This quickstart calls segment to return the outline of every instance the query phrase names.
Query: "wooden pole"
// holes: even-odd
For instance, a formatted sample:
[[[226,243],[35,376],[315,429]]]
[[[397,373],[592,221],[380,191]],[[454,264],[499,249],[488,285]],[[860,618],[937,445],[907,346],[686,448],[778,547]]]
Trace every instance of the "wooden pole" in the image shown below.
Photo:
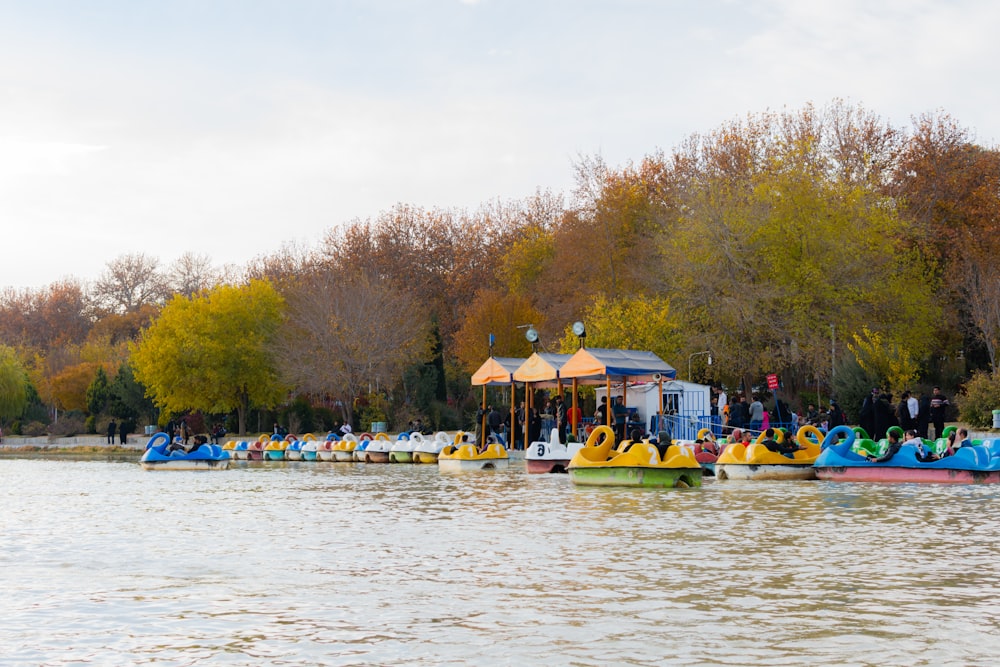
[[[482,399],[482,408],[483,414],[482,421],[480,426],[481,430],[481,442],[476,444],[485,446],[487,436],[486,435],[487,418],[486,407],[486,395],[487,391],[485,383],[483,386]]]
[[[611,396],[611,381],[610,376],[606,376],[606,388],[607,406],[605,412],[606,425],[610,427],[612,426],[612,416],[613,410],[612,408],[613,404]]]
[[[508,433],[509,442],[507,444],[508,449],[514,449],[514,435],[516,428],[515,404],[516,396],[516,384],[512,378],[511,385],[510,426]]]
[[[524,420],[525,418],[524,427],[524,449],[526,452],[530,443],[528,441],[530,418],[530,383],[526,382],[525,385],[525,405]]]
[[[577,396],[578,382],[577,378],[574,377],[572,381],[572,391],[573,395],[572,398],[573,418],[571,421],[572,432],[575,438],[578,438],[578,400]]]

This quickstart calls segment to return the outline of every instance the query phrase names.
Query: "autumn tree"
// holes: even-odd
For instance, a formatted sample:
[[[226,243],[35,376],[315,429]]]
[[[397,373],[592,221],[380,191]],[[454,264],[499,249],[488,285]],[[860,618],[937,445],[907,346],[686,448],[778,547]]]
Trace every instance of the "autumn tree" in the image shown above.
[[[546,332],[546,321],[540,311],[532,305],[531,300],[524,296],[512,295],[495,290],[484,289],[479,292],[467,309],[463,324],[456,335],[455,356],[469,374],[475,372],[489,356],[489,338],[491,334],[495,337],[494,356],[525,357],[531,355],[532,347],[525,337],[525,325],[532,325],[541,332]],[[541,342],[546,345],[544,336]]]
[[[92,292],[96,302],[108,312],[123,313],[135,312],[145,305],[162,303],[168,292],[167,281],[159,269],[159,260],[143,253],[131,253],[122,255],[107,263],[105,270],[93,285]]]
[[[28,396],[28,379],[15,350],[7,345],[0,345],[0,421],[19,417],[23,412],[27,404]]]
[[[0,293],[0,338],[10,344],[43,352],[53,346],[78,343],[84,340],[92,324],[91,305],[82,285],[75,280],[65,279],[39,289],[14,290],[9,288]]]
[[[675,365],[684,344],[684,336],[680,321],[672,311],[668,298],[655,296],[612,299],[599,294],[586,309],[583,319],[586,327],[586,342],[588,347],[641,350],[652,352],[668,363]],[[574,353],[580,344],[569,323],[563,333],[560,349],[562,353]]]
[[[131,362],[137,380],[145,386],[157,406],[170,413],[198,410],[214,413],[238,412],[240,433],[245,432],[246,416],[250,407],[274,407],[283,397],[287,388],[280,382],[276,360],[271,351],[275,338],[283,323],[283,299],[268,282],[252,281],[244,286],[223,285],[191,297],[176,296],[164,307],[159,316],[131,347]]]
[[[818,376],[830,367],[829,336],[831,323],[846,335],[868,324],[919,359],[926,353],[937,312],[921,255],[904,245],[903,225],[890,201],[860,168],[843,168],[843,148],[823,134],[834,124],[809,106],[797,114],[766,114],[723,127],[719,132],[686,144],[687,154],[675,163],[684,166],[679,189],[682,215],[663,237],[664,283],[675,296],[674,305],[701,349],[715,347],[722,373],[750,384],[765,373],[806,369]],[[885,169],[869,169],[869,177],[884,177]]]
[[[344,274],[324,267],[302,274],[286,291],[288,319],[274,345],[283,378],[300,392],[339,399],[344,408],[346,420],[353,420],[353,401],[373,383],[391,387],[402,374],[403,367],[415,361],[425,361],[429,351],[428,318],[418,302],[407,292],[369,277],[362,266],[356,271]]]

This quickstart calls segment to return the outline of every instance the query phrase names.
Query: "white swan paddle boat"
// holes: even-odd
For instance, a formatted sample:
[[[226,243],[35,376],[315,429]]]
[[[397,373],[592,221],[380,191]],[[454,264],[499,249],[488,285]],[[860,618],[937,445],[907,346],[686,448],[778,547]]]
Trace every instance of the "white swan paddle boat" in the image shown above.
[[[550,473],[567,473],[570,459],[583,447],[583,443],[575,442],[564,444],[559,441],[559,433],[557,428],[552,428],[550,435],[550,440],[532,442],[526,450],[524,455],[527,472],[535,474]]]
[[[411,440],[416,442],[413,452],[413,462],[420,464],[437,464],[440,452],[447,446],[452,444],[452,439],[445,431],[438,431],[435,435],[433,439],[425,438],[422,434],[416,433],[411,434]]]

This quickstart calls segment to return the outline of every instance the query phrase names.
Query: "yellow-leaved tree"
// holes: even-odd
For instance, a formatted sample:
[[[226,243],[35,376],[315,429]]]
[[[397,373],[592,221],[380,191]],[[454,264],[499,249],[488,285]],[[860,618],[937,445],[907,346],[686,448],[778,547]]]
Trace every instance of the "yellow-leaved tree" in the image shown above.
[[[676,359],[682,346],[681,330],[676,319],[671,316],[669,299],[660,297],[609,298],[599,294],[587,309],[583,320],[586,328],[586,343],[588,347],[651,351],[668,363]],[[579,343],[569,324],[560,345],[562,353],[574,353],[578,347]]]
[[[284,301],[269,282],[253,280],[243,286],[223,285],[191,297],[176,296],[164,307],[159,316],[131,347],[131,363],[136,377],[145,387],[156,405],[170,414],[192,409],[215,413],[238,411],[239,431],[245,433],[246,416],[250,407],[273,407],[283,398],[286,389],[280,380],[271,348],[283,320]]]
[[[908,347],[900,342],[891,340],[878,331],[872,331],[865,325],[861,334],[853,333],[854,344],[848,343],[847,346],[863,370],[876,377],[884,379],[890,391],[897,395],[910,388],[919,375],[919,365]]]

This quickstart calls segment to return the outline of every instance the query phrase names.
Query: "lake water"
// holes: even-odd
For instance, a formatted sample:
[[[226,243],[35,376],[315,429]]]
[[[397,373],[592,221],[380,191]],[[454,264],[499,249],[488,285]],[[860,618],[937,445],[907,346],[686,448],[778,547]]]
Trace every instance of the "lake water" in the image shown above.
[[[824,482],[748,483],[707,481],[701,490],[576,489],[565,476],[528,476],[518,461],[507,471],[443,476],[432,466],[291,463],[239,464],[224,472],[144,472],[136,463],[0,460],[0,591],[0,665],[885,665],[996,665],[1000,659],[998,487],[839,484]]]

